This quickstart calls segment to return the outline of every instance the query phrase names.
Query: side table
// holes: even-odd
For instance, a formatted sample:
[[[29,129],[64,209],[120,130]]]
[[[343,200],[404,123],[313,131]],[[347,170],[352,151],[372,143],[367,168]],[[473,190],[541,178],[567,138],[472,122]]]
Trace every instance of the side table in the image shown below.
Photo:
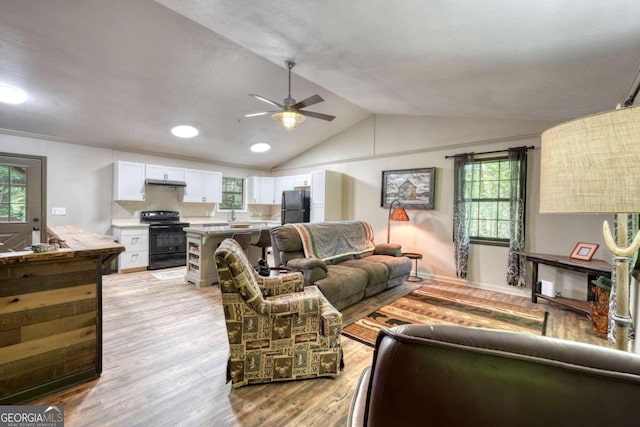
[[[409,258],[413,260],[415,260],[415,274],[410,276],[407,280],[411,282],[420,282],[424,279],[418,276],[418,260],[421,260],[423,257],[422,253],[404,252],[401,255]]]

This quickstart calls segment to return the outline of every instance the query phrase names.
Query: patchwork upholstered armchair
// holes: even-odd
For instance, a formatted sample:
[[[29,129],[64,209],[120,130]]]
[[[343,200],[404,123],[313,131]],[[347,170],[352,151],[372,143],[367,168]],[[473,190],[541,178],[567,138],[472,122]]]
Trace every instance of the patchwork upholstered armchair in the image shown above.
[[[217,266],[230,351],[227,369],[227,380],[231,380],[234,388],[249,384],[311,378],[324,376],[335,377],[343,367],[340,337],[342,329],[342,316],[324,297],[316,286],[304,287],[302,273],[289,273],[274,277],[261,277],[255,271],[239,245],[233,239],[225,239],[214,253]]]

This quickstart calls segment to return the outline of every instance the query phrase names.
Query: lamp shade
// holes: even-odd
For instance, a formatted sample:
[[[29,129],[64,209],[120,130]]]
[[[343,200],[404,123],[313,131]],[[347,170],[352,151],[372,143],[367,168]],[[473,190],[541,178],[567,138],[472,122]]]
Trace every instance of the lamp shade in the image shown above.
[[[393,221],[409,221],[409,218],[407,213],[404,207],[398,206],[393,211],[390,218]]]
[[[567,122],[545,131],[542,135],[540,182],[540,213],[631,213],[640,212],[640,198],[636,195],[640,188],[640,107],[629,107],[586,117]]]

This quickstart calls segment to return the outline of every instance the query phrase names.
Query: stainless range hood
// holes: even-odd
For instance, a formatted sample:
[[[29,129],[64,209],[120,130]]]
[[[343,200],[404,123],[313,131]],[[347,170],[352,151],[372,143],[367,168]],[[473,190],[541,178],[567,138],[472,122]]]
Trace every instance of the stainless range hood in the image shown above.
[[[159,179],[146,179],[145,181],[145,185],[152,186],[160,186],[181,187],[186,187],[186,183],[183,181],[161,180]]]

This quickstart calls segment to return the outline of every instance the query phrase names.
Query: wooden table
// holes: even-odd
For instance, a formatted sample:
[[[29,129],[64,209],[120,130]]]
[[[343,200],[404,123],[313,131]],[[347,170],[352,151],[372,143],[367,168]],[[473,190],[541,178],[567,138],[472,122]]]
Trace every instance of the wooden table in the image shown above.
[[[612,269],[612,265],[603,260],[597,259],[589,261],[584,261],[570,258],[569,256],[523,252],[518,253],[527,261],[532,261],[531,301],[537,304],[537,298],[541,298],[564,306],[585,314],[590,314],[591,311],[589,301],[593,301],[594,297],[591,286],[591,281],[596,279],[599,276],[611,277]],[[581,301],[573,299],[560,297],[552,297],[541,294],[539,289],[537,289],[538,275],[538,268],[539,264],[549,265],[557,268],[579,272],[587,274],[587,282],[588,294],[587,301]]]
[[[410,276],[407,280],[407,281],[414,282],[420,282],[424,279],[418,276],[418,260],[422,260],[423,256],[421,253],[405,252],[404,252],[400,254],[413,260],[415,260],[415,275],[410,275]]]

